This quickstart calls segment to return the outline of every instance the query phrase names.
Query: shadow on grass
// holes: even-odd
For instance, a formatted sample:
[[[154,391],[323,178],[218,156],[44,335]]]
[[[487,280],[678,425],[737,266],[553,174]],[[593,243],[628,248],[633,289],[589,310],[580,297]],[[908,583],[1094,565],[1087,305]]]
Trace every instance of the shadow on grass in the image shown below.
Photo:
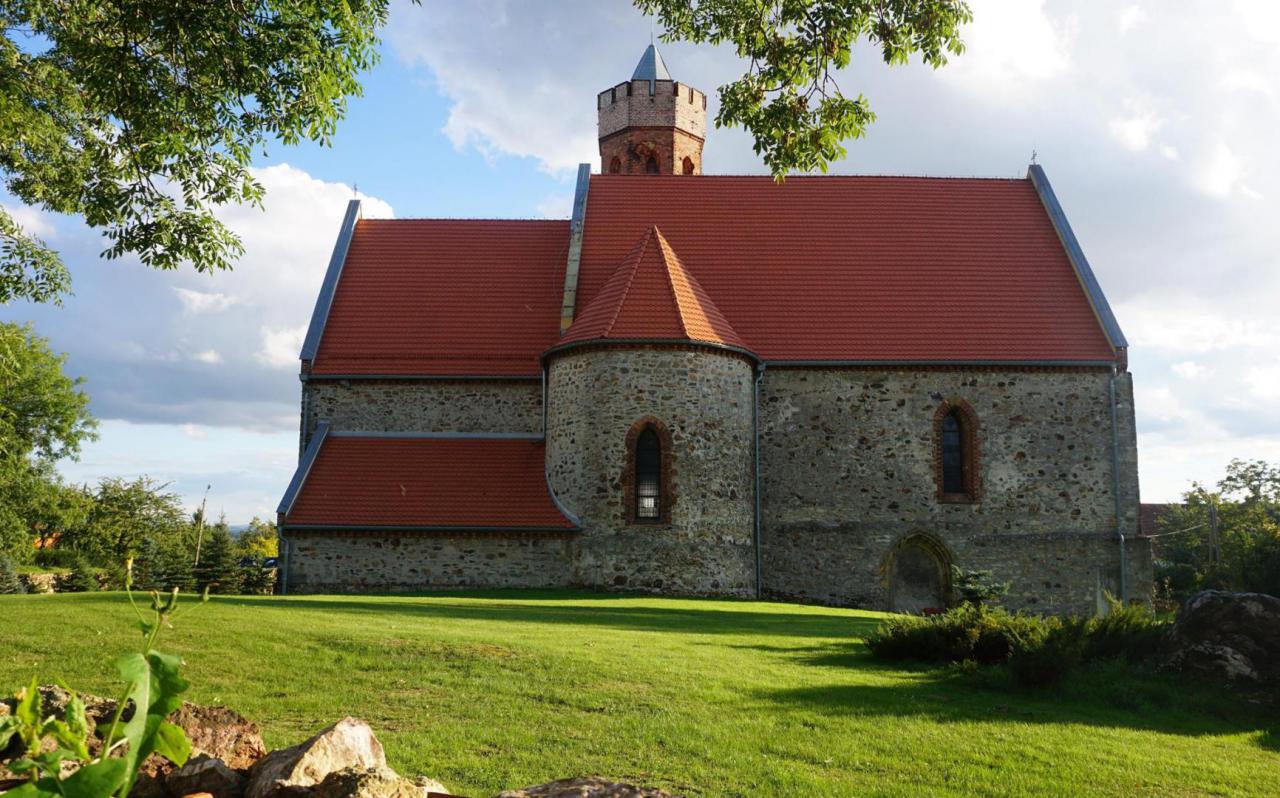
[[[1241,696],[1184,681],[1174,676],[1138,669],[1119,662],[1101,663],[1074,672],[1060,688],[1022,688],[1016,685],[1005,667],[978,668],[913,666],[874,660],[860,643],[815,647],[809,652],[795,649],[801,659],[810,664],[840,669],[856,668],[860,674],[902,674],[890,684],[844,684],[759,691],[758,697],[770,704],[788,705],[819,714],[925,718],[941,723],[1000,722],[1074,724],[1192,736],[1255,733],[1257,745],[1269,751],[1280,751],[1280,733],[1269,710],[1247,703]]]
[[[808,613],[761,609],[761,605],[734,600],[697,600],[699,607],[681,606],[685,600],[675,599],[668,601],[654,597],[584,593],[469,592],[465,594],[431,594],[432,602],[411,601],[404,597],[353,598],[305,597],[290,598],[268,597],[255,598],[219,597],[219,604],[343,613],[366,613],[464,621],[599,627],[630,631],[649,631],[701,635],[773,636],[783,638],[846,638],[868,634],[879,622],[877,618],[852,616],[838,611],[823,612],[819,607]],[[621,599],[653,599],[643,604],[613,604]],[[581,605],[548,603],[552,600],[589,600]],[[472,599],[485,599],[484,603],[472,603]]]

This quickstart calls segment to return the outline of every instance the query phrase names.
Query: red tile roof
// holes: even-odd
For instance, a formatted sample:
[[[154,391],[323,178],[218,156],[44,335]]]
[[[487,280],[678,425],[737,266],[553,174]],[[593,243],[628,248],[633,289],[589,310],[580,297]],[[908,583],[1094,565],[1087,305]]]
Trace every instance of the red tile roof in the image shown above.
[[[544,445],[541,441],[507,439],[405,438],[340,436],[326,436],[285,520],[286,525],[394,527],[435,527],[451,529],[527,529],[572,530],[576,526],[561,513],[550,497],[544,474]]]
[[[733,340],[767,360],[942,361],[1109,361],[1116,357],[1031,180],[876,177],[792,177],[779,186],[769,177],[593,175],[590,179],[573,336],[685,330],[685,337]],[[313,374],[537,376],[541,353],[561,342],[558,325],[570,224],[562,221],[365,220],[358,221],[312,370]],[[632,270],[636,285],[621,286],[629,257],[655,225],[662,230],[658,247],[642,247]],[[607,326],[600,323],[614,303],[619,313]]]
[[[537,376],[540,372],[540,354],[556,339],[570,226],[567,221],[441,220],[360,220],[356,226],[311,373],[317,374]]]
[[[672,249],[657,227],[649,227],[596,296],[582,306],[576,318],[559,343],[564,344],[593,340],[626,339],[689,340],[744,348],[744,343]]]
[[[767,177],[715,176],[591,176],[578,293],[579,308],[588,306],[603,289],[621,260],[647,228],[656,224],[751,350],[767,360],[1110,360],[1115,357],[1031,180],[905,178],[901,177],[792,177],[780,185]]]

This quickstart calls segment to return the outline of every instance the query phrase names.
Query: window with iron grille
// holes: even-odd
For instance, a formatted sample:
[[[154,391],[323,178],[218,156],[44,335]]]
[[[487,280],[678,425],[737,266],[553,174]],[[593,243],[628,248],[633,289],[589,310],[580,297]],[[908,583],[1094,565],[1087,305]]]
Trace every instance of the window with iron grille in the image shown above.
[[[662,517],[661,475],[662,459],[661,445],[657,434],[652,427],[646,427],[636,441],[635,452],[635,518],[640,521],[659,521]]]

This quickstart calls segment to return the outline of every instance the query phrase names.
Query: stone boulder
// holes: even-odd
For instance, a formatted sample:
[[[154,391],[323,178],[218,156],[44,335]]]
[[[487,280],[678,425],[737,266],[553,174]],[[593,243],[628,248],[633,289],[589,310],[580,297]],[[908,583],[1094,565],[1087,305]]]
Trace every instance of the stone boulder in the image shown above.
[[[410,780],[402,777],[389,768],[364,768],[354,767],[331,773],[313,789],[313,798],[428,798],[433,794],[446,794],[444,787],[438,783],[428,779]]]
[[[386,768],[385,751],[369,726],[362,721],[348,717],[327,728],[308,740],[296,746],[271,752],[253,766],[249,773],[249,783],[245,794],[246,798],[275,798],[308,793],[310,788],[323,782],[330,774],[352,768]]]
[[[169,774],[165,780],[165,788],[168,794],[177,798],[199,794],[207,794],[213,798],[242,798],[245,787],[245,777],[221,760],[216,758],[201,755],[193,757],[182,767]]]
[[[199,705],[185,702],[168,719],[183,729],[192,745],[192,756],[201,755],[220,760],[231,770],[246,770],[267,754],[258,726],[238,713],[225,707]]]
[[[1180,609],[1169,638],[1170,652],[1166,668],[1232,685],[1253,687],[1280,683],[1280,598],[1258,593],[1233,593],[1222,591],[1205,591],[1190,597]]]
[[[680,796],[654,788],[638,787],[630,784],[614,782],[596,777],[585,777],[560,780],[541,785],[503,792],[494,798],[681,798]]]

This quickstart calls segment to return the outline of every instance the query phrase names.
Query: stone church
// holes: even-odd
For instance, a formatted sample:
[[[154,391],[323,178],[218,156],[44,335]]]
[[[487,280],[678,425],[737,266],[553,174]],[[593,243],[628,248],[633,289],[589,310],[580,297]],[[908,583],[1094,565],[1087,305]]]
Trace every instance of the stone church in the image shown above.
[[[952,602],[952,568],[989,571],[1012,586],[1005,604],[1048,612],[1093,613],[1105,592],[1139,601],[1152,589],[1150,545],[1138,532],[1139,500],[1132,386],[1125,339],[1041,166],[1032,165],[1023,179],[840,176],[772,178],[704,174],[705,93],[673,78],[651,45],[630,78],[596,95],[602,172],[580,166],[571,220],[363,219],[357,200],[347,210],[301,353],[301,458],[279,508],[283,591],[374,592],[473,587],[571,587],[684,595],[760,597],[923,612]]]

